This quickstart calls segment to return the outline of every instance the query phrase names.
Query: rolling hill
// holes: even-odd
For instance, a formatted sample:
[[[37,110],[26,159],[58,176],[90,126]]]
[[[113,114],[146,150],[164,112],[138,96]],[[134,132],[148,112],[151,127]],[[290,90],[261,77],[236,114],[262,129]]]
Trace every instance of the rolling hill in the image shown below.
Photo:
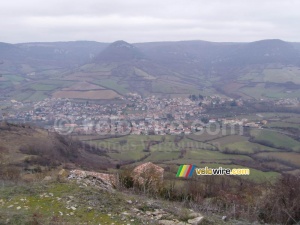
[[[79,167],[87,169],[105,169],[113,166],[104,151],[86,145],[82,145],[79,141],[75,141],[67,137],[62,136],[55,133],[50,133],[45,130],[26,125],[19,125],[2,122],[0,125],[0,134],[1,138],[0,143],[0,166],[4,165],[8,168],[12,167],[17,168],[21,171],[24,172],[38,169],[43,171],[49,168],[55,169],[64,166]]]
[[[83,99],[92,99],[97,100],[118,98],[128,92],[138,92],[145,96],[149,95],[178,96],[200,93],[204,95],[220,94],[232,97],[241,97],[250,99],[269,98],[291,98],[299,96],[300,80],[300,44],[276,40],[264,40],[248,43],[220,43],[200,41],[160,42],[130,44],[124,41],[117,41],[111,44],[88,41],[44,43],[0,44],[0,73],[0,91],[5,92],[7,98],[25,101],[33,101],[47,97],[56,96],[71,96],[63,90],[73,91],[74,98]],[[76,94],[79,90],[69,88],[79,86],[82,82],[100,86],[96,93],[86,93]]]

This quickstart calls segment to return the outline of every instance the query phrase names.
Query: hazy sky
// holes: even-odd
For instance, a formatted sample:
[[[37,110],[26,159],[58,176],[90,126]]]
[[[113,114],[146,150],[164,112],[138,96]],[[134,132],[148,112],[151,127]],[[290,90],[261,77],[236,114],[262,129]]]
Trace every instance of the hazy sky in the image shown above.
[[[41,41],[58,41],[91,40],[103,42],[112,42],[116,40],[124,40],[130,42],[167,41],[186,40],[231,41],[249,41],[278,38],[283,40],[300,42],[300,0],[150,0],[68,0],[2,0],[0,6],[0,42],[7,42],[11,43]]]

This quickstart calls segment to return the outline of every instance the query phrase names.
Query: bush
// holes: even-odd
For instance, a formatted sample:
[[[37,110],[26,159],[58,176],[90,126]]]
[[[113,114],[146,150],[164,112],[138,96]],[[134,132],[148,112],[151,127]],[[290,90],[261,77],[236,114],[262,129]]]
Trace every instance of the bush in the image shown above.
[[[280,180],[275,183],[263,199],[258,216],[262,222],[272,223],[293,224],[297,224],[298,221],[300,221],[300,175],[295,176],[288,174],[284,174]]]
[[[131,174],[132,174],[132,171],[130,170],[123,170],[119,175],[119,187],[122,188],[133,188],[134,184],[134,181]]]

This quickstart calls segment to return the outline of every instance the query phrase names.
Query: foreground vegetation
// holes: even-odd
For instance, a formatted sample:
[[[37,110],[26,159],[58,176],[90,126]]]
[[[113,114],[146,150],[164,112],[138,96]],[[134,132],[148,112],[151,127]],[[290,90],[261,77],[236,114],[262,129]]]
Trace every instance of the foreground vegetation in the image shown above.
[[[204,213],[209,219],[208,224],[219,224],[226,223],[220,219],[224,214],[230,219],[229,224],[235,224],[235,220],[245,221],[266,223],[295,224],[300,220],[300,195],[300,179],[299,174],[300,164],[298,118],[298,114],[271,114],[259,114],[270,122],[261,129],[245,128],[243,135],[223,133],[211,135],[206,132],[201,135],[177,136],[133,135],[118,137],[76,136],[72,138],[55,134],[27,125],[16,125],[4,123],[0,125],[0,179],[2,183],[0,194],[0,224],[38,224],[89,223],[142,224],[133,214],[124,218],[117,215],[120,211],[127,212],[131,206],[127,204],[128,196],[133,196],[131,200],[141,196],[148,200],[153,198],[163,202],[165,207],[172,209],[177,205]],[[118,174],[120,183],[115,193],[111,193],[59,179],[56,174],[63,168],[69,170],[76,168]],[[251,175],[241,177],[219,176],[194,176],[189,179],[175,177],[180,164],[193,164],[199,167],[250,168]],[[164,182],[156,186],[148,185],[141,186],[134,184],[131,176],[132,170],[136,165],[151,161],[164,168]],[[134,206],[147,210],[149,206],[144,201]],[[184,220],[185,215],[176,214],[179,219]],[[51,182],[45,182],[45,177],[52,177]],[[247,116],[255,121],[256,115]],[[292,123],[290,127],[286,125]]]

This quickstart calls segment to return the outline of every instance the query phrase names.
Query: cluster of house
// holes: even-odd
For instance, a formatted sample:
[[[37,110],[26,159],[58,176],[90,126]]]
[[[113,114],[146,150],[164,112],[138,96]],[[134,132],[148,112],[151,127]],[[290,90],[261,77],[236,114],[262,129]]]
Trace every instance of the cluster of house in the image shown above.
[[[298,107],[300,104],[300,102],[298,98],[284,98],[286,99],[281,99],[277,101],[276,101],[275,105],[285,106],[294,107]]]
[[[164,98],[153,96],[144,98],[140,95],[136,93],[128,93],[120,103],[105,103],[77,102],[66,99],[48,98],[42,101],[36,102],[31,104],[12,101],[13,106],[11,111],[5,115],[7,119],[13,119],[25,122],[38,122],[46,126],[47,129],[58,131],[68,129],[73,133],[78,134],[138,134],[158,134],[162,135],[167,134],[188,134],[192,133],[194,129],[201,129],[206,125],[192,125],[198,120],[204,117],[209,119],[209,115],[205,114],[206,107],[234,100],[225,97],[215,96],[196,98],[198,99],[180,97],[174,98]],[[207,121],[209,124],[218,123],[254,127],[261,127],[261,123],[245,121],[247,120],[211,118]]]

